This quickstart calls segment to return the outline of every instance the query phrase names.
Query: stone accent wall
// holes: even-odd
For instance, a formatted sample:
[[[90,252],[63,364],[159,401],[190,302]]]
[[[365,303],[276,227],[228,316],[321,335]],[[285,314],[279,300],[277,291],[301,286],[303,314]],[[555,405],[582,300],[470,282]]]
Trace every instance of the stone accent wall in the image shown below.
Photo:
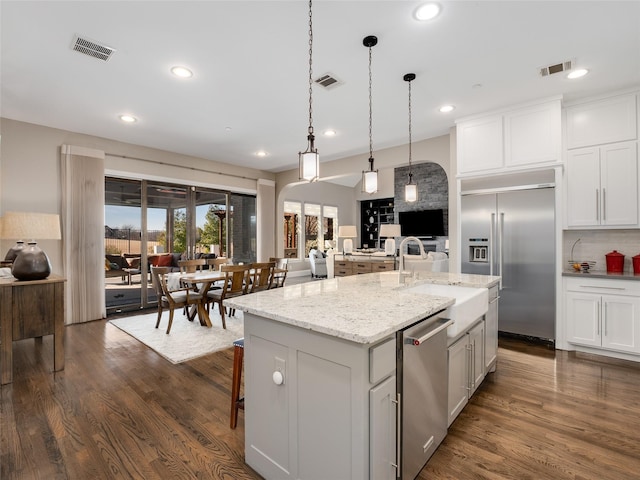
[[[418,186],[418,198],[416,202],[407,203],[404,199],[404,187],[408,181],[409,166],[394,169],[394,206],[395,222],[398,223],[398,212],[443,208],[444,212],[444,222],[445,236],[439,236],[432,240],[424,240],[423,244],[432,250],[434,246],[437,251],[445,251],[445,241],[448,237],[448,208],[449,204],[448,183],[446,172],[439,164],[429,162],[412,165],[413,180]],[[398,246],[403,237],[397,240]]]

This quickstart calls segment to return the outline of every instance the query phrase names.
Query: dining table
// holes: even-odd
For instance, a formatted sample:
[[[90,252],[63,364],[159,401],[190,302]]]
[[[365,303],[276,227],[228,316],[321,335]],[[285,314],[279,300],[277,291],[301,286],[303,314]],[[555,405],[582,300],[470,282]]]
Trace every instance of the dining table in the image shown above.
[[[225,279],[226,273],[218,270],[202,270],[191,273],[175,272],[167,273],[167,284],[170,290],[178,290],[182,285],[186,285],[192,288],[197,288],[197,290],[202,296],[202,300],[192,308],[188,315],[190,319],[194,318],[196,311],[201,325],[211,327],[212,325],[209,313],[206,308],[208,298],[207,293],[211,288],[214,283]],[[286,269],[274,269],[274,277],[280,274],[286,273]]]
[[[170,289],[179,289],[181,285],[186,285],[190,287],[195,287],[202,296],[202,299],[195,306],[200,324],[203,326],[211,327],[212,325],[206,306],[207,300],[207,293],[215,282],[220,281],[225,279],[225,272],[213,270],[205,270],[192,273],[175,272],[167,274],[167,284]],[[189,318],[193,318],[193,312],[189,312]]]

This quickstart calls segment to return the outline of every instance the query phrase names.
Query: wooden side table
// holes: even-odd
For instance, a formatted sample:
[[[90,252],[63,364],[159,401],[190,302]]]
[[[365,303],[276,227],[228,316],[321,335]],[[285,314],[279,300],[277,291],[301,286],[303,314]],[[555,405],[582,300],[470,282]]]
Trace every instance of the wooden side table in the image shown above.
[[[4,385],[13,382],[13,341],[31,338],[40,338],[45,335],[54,335],[54,371],[64,370],[64,283],[66,279],[51,274],[47,279],[31,281],[19,281],[12,277],[0,279],[0,384]]]

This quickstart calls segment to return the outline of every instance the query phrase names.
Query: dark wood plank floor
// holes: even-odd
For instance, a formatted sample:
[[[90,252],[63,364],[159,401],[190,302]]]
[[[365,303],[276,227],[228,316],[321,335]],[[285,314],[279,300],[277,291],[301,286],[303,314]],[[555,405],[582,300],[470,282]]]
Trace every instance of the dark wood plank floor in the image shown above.
[[[250,479],[259,478],[243,461],[243,412],[236,430],[228,429],[232,349],[175,366],[104,320],[66,327],[66,370],[52,374],[52,339],[16,341],[14,348],[14,383],[1,388],[0,479]],[[423,479],[573,479],[613,480],[640,479],[640,364],[603,360],[599,357],[554,351],[542,346],[501,338],[497,372],[490,375],[449,430],[449,434],[418,478]]]

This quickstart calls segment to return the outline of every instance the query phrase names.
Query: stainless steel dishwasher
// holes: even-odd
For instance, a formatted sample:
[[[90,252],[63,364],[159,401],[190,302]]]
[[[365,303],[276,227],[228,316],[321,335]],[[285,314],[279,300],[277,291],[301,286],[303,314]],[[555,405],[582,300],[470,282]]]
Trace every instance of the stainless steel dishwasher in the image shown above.
[[[397,349],[398,353],[397,374],[397,386],[401,403],[398,434],[398,457],[401,461],[399,466],[402,480],[414,480],[446,435],[447,431],[447,405],[448,385],[447,362],[447,343],[446,328],[454,322],[436,315],[419,322],[397,333]]]

